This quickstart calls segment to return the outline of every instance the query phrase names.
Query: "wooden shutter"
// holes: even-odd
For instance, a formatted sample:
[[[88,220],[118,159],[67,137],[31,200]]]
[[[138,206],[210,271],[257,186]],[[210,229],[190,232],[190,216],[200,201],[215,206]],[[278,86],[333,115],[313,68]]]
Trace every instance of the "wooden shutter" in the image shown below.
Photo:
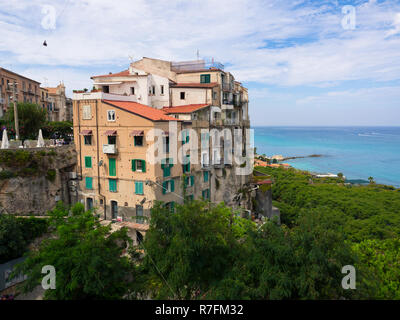
[[[142,162],[142,172],[146,172],[146,164],[145,160],[141,160]]]
[[[194,184],[194,176],[190,176],[191,184],[192,187]]]
[[[92,158],[90,156],[86,156],[88,157],[85,157],[85,167],[87,168],[91,168],[92,166]]]
[[[171,186],[171,192],[174,192],[175,188],[174,187],[174,180],[170,180]]]
[[[116,176],[116,159],[114,158],[110,158],[109,161],[109,176]]]
[[[136,170],[136,161],[134,158],[132,161],[132,171],[135,172]]]

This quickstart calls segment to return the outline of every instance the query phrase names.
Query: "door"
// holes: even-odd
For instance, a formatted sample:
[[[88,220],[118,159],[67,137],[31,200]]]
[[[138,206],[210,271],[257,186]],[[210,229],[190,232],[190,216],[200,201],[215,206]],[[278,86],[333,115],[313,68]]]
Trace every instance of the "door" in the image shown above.
[[[86,201],[86,209],[88,210],[92,210],[93,208],[93,198],[87,198]]]
[[[118,205],[117,201],[111,201],[111,207],[112,219],[117,219],[118,213]]]

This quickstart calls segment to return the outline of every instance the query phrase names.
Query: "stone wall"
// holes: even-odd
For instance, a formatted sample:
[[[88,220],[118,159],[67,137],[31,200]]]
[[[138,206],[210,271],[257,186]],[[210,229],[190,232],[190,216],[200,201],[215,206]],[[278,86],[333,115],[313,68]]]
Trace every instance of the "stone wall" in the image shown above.
[[[77,198],[76,194],[70,192],[68,185],[70,177],[70,172],[75,171],[76,159],[76,152],[73,145],[49,148],[38,148],[6,150],[0,150],[0,213],[23,215],[33,214],[36,215],[43,215],[54,207],[59,199],[68,205],[76,202]]]

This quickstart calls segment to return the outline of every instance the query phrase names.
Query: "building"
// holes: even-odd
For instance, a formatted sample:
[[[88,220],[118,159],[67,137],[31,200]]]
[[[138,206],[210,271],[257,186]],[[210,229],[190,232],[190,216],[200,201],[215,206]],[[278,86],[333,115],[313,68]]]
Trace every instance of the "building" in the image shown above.
[[[204,198],[214,202],[224,201],[227,205],[245,210],[249,205],[243,194],[243,187],[248,184],[252,173],[254,155],[249,152],[250,146],[247,90],[228,72],[224,72],[222,64],[207,65],[204,61],[174,63],[155,59],[144,58],[131,64],[128,69],[118,73],[91,77],[95,83],[93,92],[75,91],[73,101],[74,136],[78,155],[79,197],[88,209],[95,207],[104,218],[145,223],[155,200],[162,201],[172,209],[175,203],[182,203],[187,200]]]
[[[16,73],[0,67],[0,117],[2,117],[7,110],[9,105],[13,102],[13,90],[15,90],[15,97],[18,102],[29,102],[39,104],[41,96],[40,95],[40,83],[36,81],[23,76]]]
[[[65,91],[65,87],[63,83],[61,83],[56,87],[46,87],[42,89],[47,90],[48,96],[47,108],[48,118],[49,121],[72,121],[72,105],[71,101],[66,96]]]

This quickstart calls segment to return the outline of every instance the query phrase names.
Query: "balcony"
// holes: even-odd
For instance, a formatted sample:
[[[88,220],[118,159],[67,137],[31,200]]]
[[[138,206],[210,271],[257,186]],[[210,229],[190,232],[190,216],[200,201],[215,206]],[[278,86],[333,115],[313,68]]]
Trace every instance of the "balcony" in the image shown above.
[[[117,149],[115,144],[104,144],[103,147],[103,153],[106,154],[117,154]]]
[[[238,119],[230,118],[226,119],[224,119],[223,122],[224,125],[238,125],[240,124]]]

